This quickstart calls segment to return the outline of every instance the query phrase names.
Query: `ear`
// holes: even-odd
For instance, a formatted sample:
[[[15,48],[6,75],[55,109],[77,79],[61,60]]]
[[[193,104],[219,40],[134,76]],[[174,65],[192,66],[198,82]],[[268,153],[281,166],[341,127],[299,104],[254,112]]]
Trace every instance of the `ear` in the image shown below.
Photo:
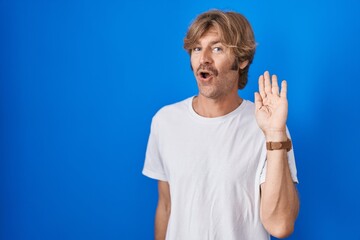
[[[242,69],[243,69],[248,65],[249,61],[247,60],[239,64],[239,68]]]

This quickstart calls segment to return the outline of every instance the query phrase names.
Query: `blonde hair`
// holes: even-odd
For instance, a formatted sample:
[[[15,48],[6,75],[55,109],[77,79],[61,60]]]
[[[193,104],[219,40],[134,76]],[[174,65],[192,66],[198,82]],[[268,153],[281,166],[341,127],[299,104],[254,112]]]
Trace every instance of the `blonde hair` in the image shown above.
[[[248,79],[248,73],[249,67],[253,60],[256,46],[254,34],[250,24],[244,16],[235,12],[226,12],[218,10],[211,10],[204,13],[200,14],[190,26],[184,39],[184,48],[191,56],[191,52],[200,38],[211,28],[215,28],[219,33],[221,38],[221,42],[226,46],[231,48],[232,52],[235,56],[237,64],[248,61],[247,67],[239,70],[239,75],[238,88],[242,89],[246,86]]]

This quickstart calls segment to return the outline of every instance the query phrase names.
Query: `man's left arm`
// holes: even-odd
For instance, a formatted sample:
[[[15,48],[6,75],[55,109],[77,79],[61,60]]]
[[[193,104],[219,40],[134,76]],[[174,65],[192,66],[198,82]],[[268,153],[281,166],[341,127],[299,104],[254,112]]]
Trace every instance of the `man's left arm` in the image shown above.
[[[260,214],[261,220],[266,230],[272,235],[278,238],[283,238],[288,236],[293,232],[294,224],[298,214],[299,208],[299,202],[296,187],[292,179],[289,166],[286,149],[280,149],[276,150],[267,150],[267,165],[265,182],[261,186],[261,197]],[[288,138],[286,132],[286,123],[288,111],[288,104],[286,95],[287,91],[287,86],[286,81],[282,81],[280,92],[278,87],[277,78],[274,74],[271,80],[268,72],[265,72],[259,79],[259,93],[255,93],[256,118],[259,126],[264,133],[267,142],[286,142]]]

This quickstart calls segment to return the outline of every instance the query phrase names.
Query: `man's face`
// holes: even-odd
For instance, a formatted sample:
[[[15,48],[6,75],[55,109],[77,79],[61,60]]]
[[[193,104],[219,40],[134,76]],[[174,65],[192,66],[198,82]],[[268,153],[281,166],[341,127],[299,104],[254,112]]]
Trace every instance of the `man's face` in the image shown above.
[[[231,93],[237,93],[238,85],[238,74],[239,66],[231,50],[220,42],[220,37],[218,31],[214,28],[210,28],[199,40],[191,52],[191,63],[198,86],[199,90],[199,93],[205,97],[213,99],[219,99]]]

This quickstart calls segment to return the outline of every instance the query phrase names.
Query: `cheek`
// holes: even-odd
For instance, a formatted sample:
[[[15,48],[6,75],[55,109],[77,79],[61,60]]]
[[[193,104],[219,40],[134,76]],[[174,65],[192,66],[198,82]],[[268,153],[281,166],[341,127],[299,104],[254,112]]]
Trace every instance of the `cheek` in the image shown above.
[[[216,66],[219,71],[222,72],[226,73],[233,72],[233,68],[232,70],[233,66],[232,67],[233,63],[233,60],[232,62],[229,60],[225,61],[219,62],[220,63]]]
[[[191,58],[190,61],[190,66],[192,71],[195,71],[197,69],[198,65],[196,64],[196,60],[193,58]]]

